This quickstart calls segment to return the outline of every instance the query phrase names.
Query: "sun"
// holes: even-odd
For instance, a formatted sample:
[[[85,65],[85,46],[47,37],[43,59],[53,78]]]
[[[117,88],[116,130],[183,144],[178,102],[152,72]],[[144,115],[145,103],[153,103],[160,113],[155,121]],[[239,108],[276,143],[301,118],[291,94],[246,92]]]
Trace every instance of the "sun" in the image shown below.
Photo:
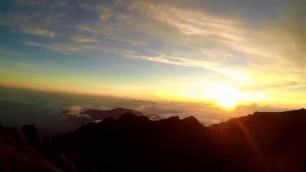
[[[242,99],[243,95],[237,88],[232,85],[224,84],[220,84],[222,85],[218,85],[213,88],[211,94],[211,99],[217,103],[217,104],[223,108],[228,110],[232,109],[237,106],[237,104],[241,102],[243,98]]]

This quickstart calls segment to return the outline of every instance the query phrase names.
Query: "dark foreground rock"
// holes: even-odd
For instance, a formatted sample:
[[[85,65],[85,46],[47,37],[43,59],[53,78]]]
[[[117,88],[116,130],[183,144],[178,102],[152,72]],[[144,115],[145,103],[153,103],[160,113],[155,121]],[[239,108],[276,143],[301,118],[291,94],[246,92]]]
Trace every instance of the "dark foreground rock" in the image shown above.
[[[59,172],[59,170],[49,162],[44,159],[42,155],[37,152],[27,141],[27,140],[20,131],[15,128],[1,127],[0,125],[0,171],[3,172],[43,172],[41,171],[48,172]]]
[[[158,121],[151,121],[147,118],[142,116],[136,116],[132,114],[126,114],[122,116],[117,120],[107,119],[99,123],[93,123],[86,125],[75,131],[62,136],[57,139],[57,143],[67,151],[79,155],[80,160],[77,164],[77,168],[81,171],[198,171],[306,171],[306,111],[302,109],[293,111],[275,113],[257,112],[251,115],[244,117],[232,119],[227,122],[207,127],[202,126],[194,117],[182,119],[175,117]]]
[[[30,166],[32,171],[55,171],[59,169],[63,171],[94,172],[111,171],[131,171],[135,172],[142,171],[179,171],[278,171],[306,171],[306,109],[292,111],[282,112],[259,112],[243,117],[235,118],[223,123],[205,127],[194,117],[182,119],[175,117],[152,122],[148,117],[127,113],[117,119],[107,118],[98,123],[88,123],[77,130],[60,136],[52,140],[45,137],[33,126],[26,126],[22,128],[22,133],[14,129],[0,128],[0,161],[0,171],[27,171]]]

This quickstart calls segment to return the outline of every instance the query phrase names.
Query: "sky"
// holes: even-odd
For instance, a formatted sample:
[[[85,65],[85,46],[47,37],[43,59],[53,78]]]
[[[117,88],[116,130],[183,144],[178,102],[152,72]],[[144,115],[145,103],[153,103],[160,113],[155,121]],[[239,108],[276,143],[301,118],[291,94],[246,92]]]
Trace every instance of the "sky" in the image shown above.
[[[280,108],[301,108],[305,106],[306,100],[306,60],[305,56],[306,52],[306,0],[267,0],[263,1],[249,0],[181,0],[162,1],[158,0],[48,0],[0,0],[0,85],[10,87],[21,87],[41,90],[124,97],[146,100],[162,101],[211,103],[226,109],[232,109],[240,105],[276,106]]]

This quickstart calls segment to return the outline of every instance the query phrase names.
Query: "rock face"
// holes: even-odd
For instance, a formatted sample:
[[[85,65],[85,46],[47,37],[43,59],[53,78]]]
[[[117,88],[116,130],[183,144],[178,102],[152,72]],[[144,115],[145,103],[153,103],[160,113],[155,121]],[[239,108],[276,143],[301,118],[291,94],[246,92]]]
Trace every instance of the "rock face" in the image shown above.
[[[148,117],[127,113],[117,119],[107,118],[98,123],[88,123],[77,130],[58,137],[53,140],[46,138],[33,125],[22,127],[22,133],[15,129],[0,127],[0,171],[58,171],[57,169],[64,171],[93,172],[112,171],[155,171],[243,171],[306,171],[306,112],[304,108],[299,110],[275,113],[267,112],[257,112],[248,116],[232,119],[226,122],[206,127],[199,123],[197,119],[193,117],[182,119],[175,117],[152,122]]]
[[[0,171],[3,172],[38,172],[42,171],[47,172],[58,172],[60,171],[49,162],[44,159],[43,156],[38,153],[27,141],[27,140],[20,131],[15,128],[10,128],[0,127]]]
[[[29,144],[37,151],[47,160],[53,164],[55,166],[61,170],[69,172],[71,172],[75,171],[73,161],[73,156],[69,154],[64,154],[53,141],[53,140],[45,136],[33,125],[24,125],[21,130],[23,134],[26,138]]]

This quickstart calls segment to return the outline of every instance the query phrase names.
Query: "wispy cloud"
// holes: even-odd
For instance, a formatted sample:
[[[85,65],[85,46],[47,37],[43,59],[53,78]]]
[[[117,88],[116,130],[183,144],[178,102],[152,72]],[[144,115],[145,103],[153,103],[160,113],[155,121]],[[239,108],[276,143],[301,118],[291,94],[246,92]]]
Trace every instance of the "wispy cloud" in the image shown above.
[[[80,48],[74,45],[70,44],[53,44],[49,45],[35,42],[31,41],[26,41],[23,43],[29,46],[32,46],[45,48],[51,51],[59,52],[63,53],[67,53],[76,52],[81,50]]]
[[[42,3],[42,1],[40,0],[14,0],[14,2],[16,2],[18,4],[33,5],[37,5]]]
[[[82,43],[90,43],[97,42],[97,40],[93,38],[89,37],[78,36],[75,36],[71,37],[71,40],[75,41],[73,42]]]
[[[229,40],[231,41],[240,42],[244,39],[243,35],[245,31],[239,27],[240,23],[237,21],[218,17],[200,12],[182,9],[167,5],[160,5],[149,3],[140,3],[136,5],[141,9],[145,11],[151,16],[156,19],[160,21],[168,24],[174,26],[179,29],[182,34],[190,35],[194,35],[211,36],[216,37],[219,39]]]
[[[107,8],[103,8],[99,9],[99,16],[102,21],[108,21],[113,14],[111,13],[113,13],[111,9]]]
[[[214,41],[218,48],[222,48],[226,45],[230,49],[232,49],[241,53],[253,56],[266,56],[271,55],[266,52],[262,52],[261,47],[255,47],[254,39],[260,39],[265,36],[260,34],[258,32],[247,27],[242,21],[231,19],[227,17],[221,16],[216,16],[212,14],[208,14],[204,12],[202,12],[179,8],[167,5],[158,5],[150,3],[139,3],[138,6],[139,9],[145,11],[148,15],[157,20],[163,23],[167,24],[176,28],[180,31],[180,33],[186,36],[200,37],[200,38],[209,40]],[[177,40],[180,41],[179,37]]]
[[[86,52],[92,52],[92,51],[105,53],[118,54],[122,56],[131,56],[135,52],[131,50],[114,47],[108,47],[100,45],[94,44],[85,44],[73,43],[67,44],[69,43],[63,44],[46,44],[30,41],[25,41],[24,44],[30,46],[39,47],[44,48],[50,51],[58,52],[66,54],[67,53]]]
[[[25,5],[34,6],[47,4],[50,5],[49,2],[50,4],[50,2],[42,0],[12,0],[16,3],[20,5]],[[70,0],[53,0],[52,3],[52,5],[55,5],[61,7],[65,6],[68,2]]]
[[[52,31],[45,29],[44,29],[37,27],[30,27],[26,28],[23,32],[29,34],[40,36],[46,37],[53,38],[56,36],[56,33]]]
[[[199,48],[198,52],[191,52],[186,56],[181,56],[190,60],[197,60],[196,63],[203,61],[213,62],[217,63],[219,67],[232,68],[234,63],[241,64],[238,70],[250,76],[258,82],[267,82],[266,72],[281,80],[278,82],[284,82],[281,78],[276,76],[281,73],[286,80],[289,76],[293,79],[293,70],[297,74],[305,70],[301,67],[292,65],[292,59],[297,59],[304,64],[304,60],[302,60],[302,46],[305,41],[303,36],[297,40],[297,34],[301,34],[301,27],[295,24],[300,22],[297,16],[301,16],[301,13],[295,17],[291,17],[283,25],[275,24],[280,21],[271,21],[263,27],[255,27],[247,22],[240,19],[236,19],[231,16],[222,16],[203,12],[187,8],[177,7],[172,5],[151,3],[138,3],[136,6],[138,10],[142,11],[152,18],[160,22],[165,25],[168,25],[178,30],[180,34],[175,34],[169,33],[169,37],[165,37],[164,40],[170,40],[172,35],[174,42],[170,43],[178,46],[186,44],[186,40],[188,40],[187,44],[194,46],[192,49]],[[211,51],[227,53],[233,57],[238,57],[235,59],[231,59],[230,63],[225,58],[221,59],[220,53],[206,53]],[[174,64],[178,62],[169,62],[168,59],[161,58],[149,59],[148,60]],[[293,32],[288,32],[288,28],[295,29]],[[219,72],[226,73],[223,69],[218,69]],[[176,49],[170,51],[179,51]],[[289,70],[288,65],[292,67]]]
[[[175,57],[163,55],[162,55],[154,57],[155,56],[132,56],[132,57],[150,61],[158,63],[170,64],[173,65],[189,67],[199,67],[207,69],[222,75],[239,82],[242,84],[251,84],[254,82],[250,76],[246,73],[245,72],[232,69],[222,66],[216,62],[213,62],[203,61],[191,59],[179,57]]]

